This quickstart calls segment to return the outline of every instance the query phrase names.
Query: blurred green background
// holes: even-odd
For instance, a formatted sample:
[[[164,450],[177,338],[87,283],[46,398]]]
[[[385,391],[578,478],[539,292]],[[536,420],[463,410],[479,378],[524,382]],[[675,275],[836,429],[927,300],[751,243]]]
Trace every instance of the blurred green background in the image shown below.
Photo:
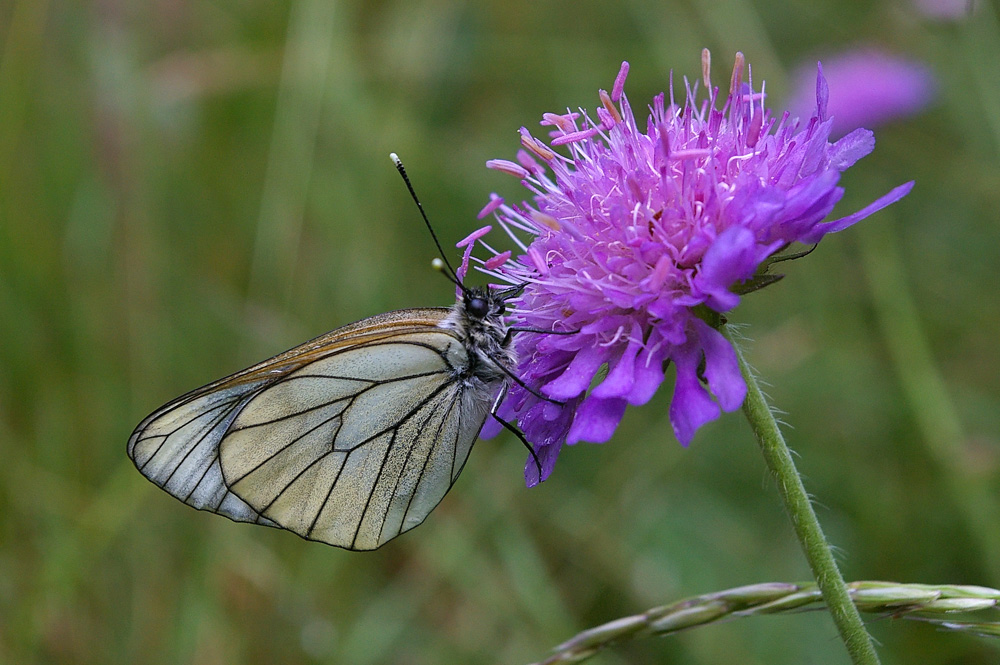
[[[0,13],[0,663],[519,663],[533,661],[580,629],[672,600],[747,583],[808,579],[808,571],[749,430],[737,412],[702,430],[687,450],[674,441],[667,419],[670,379],[652,404],[630,411],[612,443],[568,448],[548,483],[528,491],[522,483],[523,448],[509,435],[478,444],[458,484],[424,526],[374,553],[356,554],[188,509],[139,476],[124,453],[127,437],[140,418],[175,396],[330,329],[387,309],[451,303],[454,290],[428,266],[435,252],[387,155],[398,151],[446,245],[467,235],[492,190],[517,201],[525,195],[513,178],[483,168],[487,158],[514,157],[519,125],[535,127],[543,112],[598,104],[597,89],[609,88],[623,58],[633,64],[626,92],[637,110],[667,85],[668,72],[698,76],[700,48],[713,49],[718,81],[741,49],[780,110],[796,66],[856,45],[875,45],[928,63],[939,77],[939,99],[926,113],[876,129],[877,150],[846,174],[845,215],[905,180],[918,180],[912,195],[849,232],[828,237],[809,259],[785,265],[788,279],[746,299],[733,318],[747,324],[748,354],[765,379],[847,578],[1000,585],[1000,370],[997,274],[1000,269],[1000,31],[992,6],[982,6],[972,20],[934,21],[905,0],[871,3],[724,0],[712,3],[389,0],[366,2],[227,0],[69,3],[7,0]],[[595,658],[595,663],[846,663],[847,657],[826,614],[814,613],[736,621],[618,647]],[[903,620],[871,621],[884,663],[986,663],[1000,660],[997,644]]]

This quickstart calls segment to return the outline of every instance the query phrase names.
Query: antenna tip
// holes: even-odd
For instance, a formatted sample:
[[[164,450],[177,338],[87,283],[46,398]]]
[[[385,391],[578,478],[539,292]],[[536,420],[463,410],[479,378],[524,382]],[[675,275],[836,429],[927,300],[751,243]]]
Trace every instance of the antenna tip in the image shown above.
[[[394,164],[398,165],[402,162],[401,161],[398,156],[395,152],[391,152],[390,154],[390,158],[393,162]]]
[[[431,263],[432,268],[440,272],[445,272],[445,265],[441,258],[434,258]]]

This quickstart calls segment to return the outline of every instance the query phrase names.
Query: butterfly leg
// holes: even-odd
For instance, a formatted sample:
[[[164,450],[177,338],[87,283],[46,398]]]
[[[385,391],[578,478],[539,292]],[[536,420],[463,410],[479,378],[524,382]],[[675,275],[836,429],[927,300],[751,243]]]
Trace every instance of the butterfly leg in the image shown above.
[[[539,399],[555,404],[559,406],[564,406],[565,403],[548,397],[540,393],[526,384],[523,380],[501,364],[495,365],[516,384]],[[505,384],[505,389],[501,394],[505,395],[505,392],[507,384]]]
[[[502,345],[504,347],[508,346],[512,338],[514,333],[526,332],[542,334],[568,335],[580,332],[579,330],[563,331],[554,331],[531,327],[511,327],[507,329]]]
[[[542,479],[542,470],[540,461],[532,445],[526,439],[523,434],[516,426],[498,416],[498,412],[499,408],[507,394],[509,384],[504,383],[503,387],[498,394],[490,411],[491,416],[506,429],[514,434],[529,452],[535,464],[538,471],[538,478]]]

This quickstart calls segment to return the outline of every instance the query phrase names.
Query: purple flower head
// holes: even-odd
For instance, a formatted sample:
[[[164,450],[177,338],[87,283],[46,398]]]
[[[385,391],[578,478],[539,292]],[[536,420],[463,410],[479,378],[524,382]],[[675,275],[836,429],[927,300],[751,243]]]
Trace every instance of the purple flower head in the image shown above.
[[[764,105],[764,94],[743,81],[744,57],[739,53],[724,95],[709,83],[708,51],[704,51],[702,71],[708,98],[698,101],[698,84],[684,80],[685,102],[660,94],[652,100],[646,120],[640,127],[622,90],[629,66],[624,62],[610,94],[602,90],[596,113],[545,114],[541,123],[549,132],[548,145],[522,127],[518,161],[492,160],[489,167],[517,176],[533,194],[533,202],[510,206],[494,194],[480,216],[491,214],[522,251],[513,258],[477,241],[491,256],[479,268],[498,281],[525,286],[510,312],[513,326],[566,334],[522,332],[515,336],[519,376],[530,389],[513,386],[498,415],[517,422],[541,459],[541,477],[531,458],[524,469],[529,487],[549,476],[563,443],[608,441],[628,406],[648,402],[663,381],[669,363],[676,368],[670,419],[677,439],[686,446],[700,426],[740,407],[747,391],[732,347],[717,329],[721,313],[730,311],[754,284],[763,284],[768,259],[794,242],[816,243],[826,234],[841,230],[906,195],[913,183],[903,184],[852,216],[824,222],[844,192],[838,185],[839,174],[874,149],[872,132],[860,128],[831,144],[826,83],[820,70],[816,80],[816,109],[805,122],[791,121],[787,113],[775,117]]]
[[[934,98],[936,83],[930,69],[926,64],[894,55],[872,48],[859,48],[838,54],[823,61],[823,72],[831,92],[827,113],[833,120],[833,136],[841,136],[859,126],[873,127],[895,119],[913,115],[924,109]],[[815,87],[812,68],[807,66],[799,69],[795,77],[794,91],[788,105],[792,116],[807,117],[814,107]]]

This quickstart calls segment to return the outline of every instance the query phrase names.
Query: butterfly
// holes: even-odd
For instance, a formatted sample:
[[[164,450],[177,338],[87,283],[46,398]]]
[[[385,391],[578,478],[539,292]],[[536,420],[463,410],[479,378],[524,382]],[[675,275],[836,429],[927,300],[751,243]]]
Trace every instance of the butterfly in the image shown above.
[[[128,442],[127,453],[143,476],[188,505],[239,521],[283,528],[305,538],[352,550],[372,550],[422,523],[456,481],[487,418],[500,406],[511,380],[521,383],[514,374],[516,360],[511,343],[512,330],[504,322],[506,304],[521,288],[466,288],[448,265],[461,296],[451,308],[406,309],[374,316],[332,331],[253,366],[188,393],[159,408],[137,425]],[[402,164],[396,165],[409,186]]]

